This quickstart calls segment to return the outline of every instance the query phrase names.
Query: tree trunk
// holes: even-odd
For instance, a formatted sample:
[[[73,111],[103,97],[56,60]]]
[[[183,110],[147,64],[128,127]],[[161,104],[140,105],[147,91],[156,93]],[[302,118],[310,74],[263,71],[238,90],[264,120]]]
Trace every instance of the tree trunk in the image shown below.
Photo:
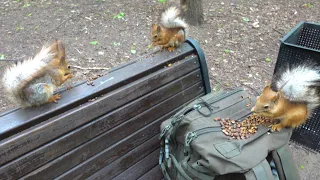
[[[202,0],[180,0],[180,4],[183,11],[183,15],[185,18],[188,24],[196,26],[201,25],[203,22],[204,21],[203,12]]]

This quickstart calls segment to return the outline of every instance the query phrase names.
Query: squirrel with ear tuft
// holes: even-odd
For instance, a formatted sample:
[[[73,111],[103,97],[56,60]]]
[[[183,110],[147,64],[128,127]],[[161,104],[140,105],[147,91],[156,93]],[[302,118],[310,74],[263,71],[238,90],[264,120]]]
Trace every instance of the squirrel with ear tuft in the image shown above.
[[[58,86],[62,85],[65,81],[73,77],[69,66],[66,60],[66,53],[64,44],[60,40],[56,40],[54,43],[49,46],[43,46],[41,50],[34,58],[20,62],[5,70],[4,75],[2,80],[4,88],[9,96],[10,100],[14,103],[22,107],[38,106],[43,104],[52,102],[57,103],[55,102],[62,97],[58,94],[54,94],[54,92]]]
[[[159,45],[162,49],[167,47],[168,51],[173,52],[175,48],[183,44],[188,36],[189,31],[189,27],[185,20],[184,20],[177,16],[180,15],[180,10],[175,7],[170,7],[162,14],[161,19],[161,24],[152,24],[151,33],[152,46],[156,46]]]
[[[302,124],[311,116],[312,112],[320,103],[320,67],[311,63],[305,63],[301,65],[289,65],[292,67],[285,67],[281,69],[275,74],[271,84],[265,87],[261,95],[257,97],[256,105],[252,109],[251,111],[258,115],[268,118],[280,120],[279,123],[272,126],[272,131],[279,131],[283,128],[289,127],[290,128],[294,128]]]

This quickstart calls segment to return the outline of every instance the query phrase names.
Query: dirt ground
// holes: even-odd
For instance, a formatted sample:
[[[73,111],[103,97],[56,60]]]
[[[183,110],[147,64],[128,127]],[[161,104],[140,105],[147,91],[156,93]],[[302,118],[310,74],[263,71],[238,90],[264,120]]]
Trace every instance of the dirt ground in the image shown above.
[[[21,60],[34,56],[45,42],[50,42],[54,39],[61,39],[66,45],[68,59],[71,65],[87,68],[94,67],[112,68],[152,50],[147,47],[150,43],[150,30],[151,24],[157,22],[159,16],[164,9],[171,5],[180,3],[177,1],[169,1],[164,5],[155,0],[141,0],[137,1],[117,0],[58,0],[54,1],[40,0],[1,0],[0,5],[0,58]],[[208,65],[211,83],[213,90],[239,87],[244,86],[249,91],[255,90],[260,91],[267,81],[271,79],[280,44],[279,40],[292,28],[302,20],[315,22],[320,20],[320,2],[315,0],[203,0],[205,23],[198,27],[191,26],[190,36],[199,42],[205,53]],[[296,145],[290,145],[303,180],[312,180],[319,179],[320,156]],[[72,83],[86,79],[89,75],[98,74],[102,70],[87,70],[75,68]],[[15,107],[6,100],[6,96],[1,86],[0,91],[0,113]],[[0,78],[5,67],[13,62],[0,61]],[[308,6],[302,6],[309,2]]]

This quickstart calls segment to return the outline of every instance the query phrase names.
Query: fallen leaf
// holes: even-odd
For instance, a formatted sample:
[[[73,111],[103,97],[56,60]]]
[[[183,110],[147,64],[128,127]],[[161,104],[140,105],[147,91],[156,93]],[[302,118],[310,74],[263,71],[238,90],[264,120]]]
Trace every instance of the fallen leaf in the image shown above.
[[[223,50],[226,51],[224,52],[228,54],[232,51],[228,49],[227,49]]]
[[[255,22],[251,25],[255,28],[258,28],[259,26],[259,22]]]
[[[116,46],[120,46],[121,45],[120,42],[113,42],[113,45]]]
[[[119,19],[123,19],[125,15],[123,12],[121,12],[119,13],[112,18],[117,19],[115,18]]]
[[[133,43],[133,44],[130,49],[130,50],[132,54],[136,54],[136,43]]]
[[[166,3],[166,0],[158,0],[159,3]]]
[[[136,54],[136,50],[134,49],[132,49],[130,50],[132,54]]]
[[[271,62],[271,59],[270,58],[266,58],[265,61],[267,62]]]
[[[23,7],[23,8],[31,6],[31,4],[27,3],[28,4],[24,4]]]
[[[249,19],[246,17],[241,18],[244,20],[242,21],[249,22]]]
[[[307,3],[303,5],[303,7],[308,8],[312,8],[313,6],[313,4],[309,3]]]
[[[4,54],[0,54],[0,60],[4,60],[5,59],[5,55]]]
[[[98,43],[98,41],[94,40],[96,41],[91,41],[90,44],[95,45],[99,44]]]
[[[305,167],[302,165],[300,165],[300,169],[304,169]]]

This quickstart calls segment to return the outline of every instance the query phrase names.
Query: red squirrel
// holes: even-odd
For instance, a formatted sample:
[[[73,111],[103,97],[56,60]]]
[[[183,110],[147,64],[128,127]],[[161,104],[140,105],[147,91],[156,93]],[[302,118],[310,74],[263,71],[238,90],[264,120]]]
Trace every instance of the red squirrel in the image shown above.
[[[258,115],[268,118],[277,119],[281,121],[278,124],[272,125],[272,131],[279,131],[283,128],[288,127],[294,128],[306,122],[307,118],[311,115],[313,109],[319,106],[320,102],[320,89],[319,85],[320,79],[320,67],[309,63],[305,63],[302,65],[290,65],[295,67],[281,69],[276,73],[272,81],[271,85],[267,85],[264,89],[261,95],[257,97],[256,105],[250,110]]]
[[[2,83],[11,101],[16,104],[22,107],[38,106],[47,103],[56,102],[62,97],[58,94],[54,94],[56,87],[61,85],[67,80],[73,77],[70,67],[66,60],[65,46],[61,41],[57,40],[49,46],[44,46],[38,54],[34,58],[30,59],[20,62],[6,69],[3,76]]]
[[[167,48],[169,52],[173,52],[175,48],[183,44],[188,36],[189,28],[188,24],[184,20],[177,16],[180,14],[180,10],[175,7],[170,7],[162,14],[161,19],[161,24],[152,24],[151,33],[152,46],[157,46],[158,44],[162,48]]]

